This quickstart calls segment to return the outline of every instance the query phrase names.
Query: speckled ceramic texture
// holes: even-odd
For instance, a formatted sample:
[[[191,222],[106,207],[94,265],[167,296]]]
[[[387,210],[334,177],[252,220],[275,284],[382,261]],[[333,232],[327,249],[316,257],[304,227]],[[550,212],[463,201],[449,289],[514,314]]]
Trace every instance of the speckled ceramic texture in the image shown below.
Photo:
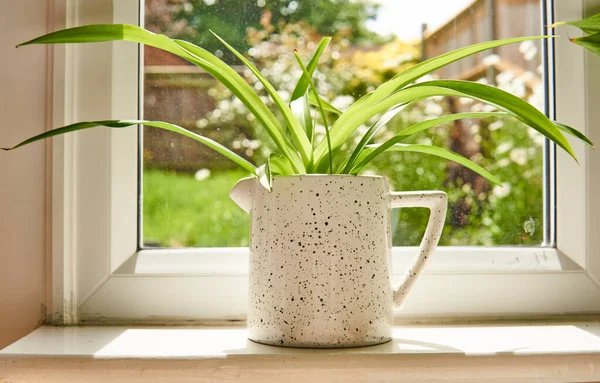
[[[391,193],[386,177],[309,175],[299,176],[274,177],[271,191],[266,190],[255,178],[241,180],[231,193],[232,199],[251,215],[250,280],[247,324],[250,339],[261,343],[284,346],[324,348],[365,346],[385,342],[391,339],[393,310],[401,304],[437,243],[443,227],[446,209],[446,195],[441,192],[423,192]],[[392,242],[390,208],[421,205],[432,210],[428,227],[419,253],[401,285],[394,289],[391,283],[390,255]]]

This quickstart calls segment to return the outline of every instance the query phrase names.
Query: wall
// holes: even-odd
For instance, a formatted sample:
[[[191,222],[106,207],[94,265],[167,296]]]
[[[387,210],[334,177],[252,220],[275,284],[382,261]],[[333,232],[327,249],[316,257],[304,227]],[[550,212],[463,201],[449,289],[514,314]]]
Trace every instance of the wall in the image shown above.
[[[11,152],[0,152],[0,349],[25,335],[42,323],[45,312],[45,293],[46,181],[46,143],[39,143]],[[48,5],[46,1],[34,0],[14,1],[1,1],[0,6],[0,85],[0,147],[10,146],[27,137],[44,131],[47,124],[47,48],[42,45],[15,49],[16,44],[46,32],[48,24]]]

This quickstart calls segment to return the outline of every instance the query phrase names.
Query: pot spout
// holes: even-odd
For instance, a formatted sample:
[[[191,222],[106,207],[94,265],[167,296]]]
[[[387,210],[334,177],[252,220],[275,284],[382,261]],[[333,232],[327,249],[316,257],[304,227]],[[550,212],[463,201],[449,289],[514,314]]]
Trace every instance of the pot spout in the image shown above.
[[[256,183],[256,177],[250,177],[239,180],[233,188],[230,193],[230,198],[241,208],[249,214],[252,208],[253,194]]]

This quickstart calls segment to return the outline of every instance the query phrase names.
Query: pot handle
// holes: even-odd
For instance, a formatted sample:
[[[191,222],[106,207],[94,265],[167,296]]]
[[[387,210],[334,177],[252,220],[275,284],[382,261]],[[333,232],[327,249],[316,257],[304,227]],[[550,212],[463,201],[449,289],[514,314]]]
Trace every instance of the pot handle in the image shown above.
[[[401,308],[405,301],[416,280],[423,270],[425,264],[434,252],[441,236],[445,220],[447,208],[447,197],[446,193],[439,191],[417,191],[413,192],[390,192],[390,202],[391,208],[412,207],[424,207],[430,209],[430,214],[428,224],[419,249],[419,253],[405,274],[399,286],[394,291],[394,304],[396,308]]]

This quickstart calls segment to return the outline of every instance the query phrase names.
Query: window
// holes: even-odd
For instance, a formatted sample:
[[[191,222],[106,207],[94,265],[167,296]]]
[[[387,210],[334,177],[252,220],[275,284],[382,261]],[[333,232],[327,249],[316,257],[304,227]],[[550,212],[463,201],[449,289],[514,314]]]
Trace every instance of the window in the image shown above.
[[[138,221],[137,132],[133,129],[123,130],[93,130],[55,140],[53,152],[53,256],[54,284],[53,319],[67,323],[129,320],[168,321],[244,319],[247,288],[247,249],[230,247],[169,249],[138,249]],[[556,205],[556,247],[464,247],[452,246],[440,248],[425,275],[418,282],[404,309],[398,314],[407,317],[425,317],[518,315],[527,316],[555,313],[585,313],[599,310],[600,245],[592,234],[599,223],[598,207],[590,197],[598,190],[598,157],[587,154],[582,145],[574,143],[581,166],[548,147],[548,157],[557,161],[548,168],[550,177],[556,169],[556,204],[548,206],[550,213]],[[55,49],[54,96],[53,118],[56,125],[84,119],[132,118],[138,109],[138,70],[145,70],[134,45],[126,43],[77,45]],[[590,107],[599,98],[598,89],[587,86],[600,75],[589,70],[597,60],[562,38],[549,47],[555,50],[554,72],[556,79],[556,115],[561,120],[592,133],[589,127],[599,118]],[[103,22],[138,22],[139,8],[132,2],[117,2],[68,7],[67,26]],[[556,20],[580,19],[583,10],[564,0],[555,3]],[[393,255],[394,275],[401,275],[415,249],[410,247],[397,247]],[[524,229],[524,223],[520,220],[516,230],[539,236],[540,216],[533,217],[536,230]],[[160,79],[161,73],[146,70],[147,79]],[[550,3],[544,7],[550,21],[554,12]],[[528,242],[494,242],[494,244],[532,245]],[[188,245],[182,241],[166,242],[160,246]],[[585,3],[586,8],[596,4],[595,0]],[[194,73],[199,82],[203,77]]]
[[[323,34],[332,35],[332,43],[321,61],[319,81],[321,92],[342,109],[399,71],[420,61],[470,44],[494,39],[541,34],[541,0],[522,0],[515,2],[492,2],[481,0],[426,1],[409,6],[397,1],[361,1],[245,2],[242,9],[237,1],[225,0],[213,1],[191,0],[181,2],[145,0],[145,28],[197,43],[233,64],[266,100],[268,95],[259,82],[208,32],[211,27],[241,50],[248,52],[284,97],[289,96],[300,72],[292,52],[295,47],[307,58]],[[548,233],[554,229],[543,211],[545,193],[550,203],[551,194],[544,191],[544,138],[536,131],[510,119],[461,120],[423,133],[410,141],[444,146],[476,161],[505,181],[504,188],[494,185],[464,167],[421,154],[391,153],[379,157],[367,172],[387,175],[393,188],[400,190],[444,189],[450,197],[449,213],[441,245],[528,246],[552,245]],[[248,245],[248,216],[228,198],[228,192],[245,173],[228,160],[188,139],[173,133],[145,127],[143,146],[142,247],[227,247]],[[260,165],[274,148],[269,138],[245,107],[224,87],[202,70],[170,54],[151,48],[144,48],[144,118],[150,120],[168,120],[217,140]],[[544,75],[544,52],[540,41],[511,45],[463,59],[435,73],[436,77],[472,80],[495,84],[520,96],[543,110],[546,97]],[[380,143],[389,135],[424,119],[450,112],[481,111],[484,106],[469,99],[442,98],[425,100],[411,107],[390,122],[375,140]],[[394,210],[394,246],[418,246],[427,221],[427,211],[420,209]]]

